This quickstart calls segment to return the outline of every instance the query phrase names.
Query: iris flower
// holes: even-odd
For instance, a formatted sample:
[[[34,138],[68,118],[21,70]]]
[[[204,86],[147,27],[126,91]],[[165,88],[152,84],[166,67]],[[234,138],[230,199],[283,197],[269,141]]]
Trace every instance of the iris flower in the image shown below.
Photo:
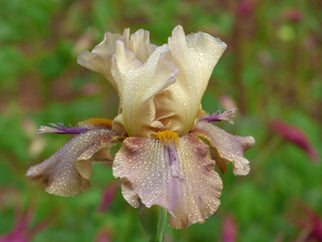
[[[213,69],[227,45],[219,39],[202,32],[185,35],[183,28],[177,25],[165,45],[157,46],[150,43],[148,31],[139,30],[130,36],[130,29],[125,29],[123,35],[106,33],[103,41],[92,50],[81,53],[77,60],[79,64],[104,76],[118,92],[120,100],[118,114],[113,120],[101,119],[92,119],[81,122],[75,127],[66,127],[62,124],[41,127],[38,133],[66,133],[75,134],[74,138],[52,156],[43,162],[30,168],[27,173],[30,178],[37,179],[45,183],[47,192],[62,196],[73,196],[85,191],[90,187],[91,168],[94,161],[113,161],[113,174],[115,178],[120,178],[123,196],[129,204],[136,208],[142,204],[148,208],[156,204],[167,210],[171,214],[169,226],[176,228],[185,228],[196,222],[202,222],[216,211],[220,203],[220,197],[223,186],[222,181],[216,170],[227,171],[226,165],[231,161],[234,175],[247,175],[249,171],[249,161],[243,156],[245,151],[254,145],[253,137],[241,137],[232,135],[215,126],[211,122],[225,120],[232,122],[230,118],[236,110],[230,110],[221,114],[217,112],[210,116],[202,110],[201,101]],[[113,158],[110,149],[119,142],[123,143]]]

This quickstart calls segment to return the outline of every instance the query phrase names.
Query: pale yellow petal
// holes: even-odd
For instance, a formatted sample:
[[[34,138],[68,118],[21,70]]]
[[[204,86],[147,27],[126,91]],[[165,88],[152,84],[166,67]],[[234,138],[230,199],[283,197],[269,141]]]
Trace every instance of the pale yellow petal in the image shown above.
[[[116,34],[112,34],[107,31],[104,36],[104,40],[98,45],[90,52],[88,51],[82,52],[79,56],[77,60],[78,64],[79,64],[89,69],[97,72],[101,74],[112,84],[115,89],[117,89],[117,84],[114,79],[111,73],[111,59],[115,51],[115,46],[117,40],[125,42],[129,39],[129,29],[125,29],[123,35]]]
[[[133,34],[131,35],[130,40],[127,45],[127,48],[134,52],[137,60],[138,60],[142,63],[144,63],[148,60],[149,56],[153,53],[156,48],[157,47],[151,44],[150,45],[149,32],[142,29],[140,29]]]
[[[142,63],[146,61],[155,49],[157,47],[151,44],[150,43],[149,36],[149,32],[141,29],[136,32],[130,36],[130,29],[125,29],[123,35],[108,33],[110,32],[106,32],[104,36],[104,40],[91,51],[92,52],[86,51],[81,53],[78,58],[77,62],[81,65],[89,69],[97,72],[101,74],[110,81],[114,88],[118,91],[118,86],[116,82],[111,73],[111,60],[116,51],[116,42],[119,41],[123,42],[126,48],[130,50],[134,53],[136,59]]]
[[[156,112],[153,100],[154,96],[163,91],[168,86],[174,83],[175,79],[176,70],[171,63],[163,59],[164,54],[168,51],[168,47],[165,45],[157,48],[144,64],[136,59],[134,53],[126,48],[122,42],[117,42],[116,54],[113,59],[112,74],[119,84],[120,102],[121,100],[119,115],[114,121],[124,126],[129,136],[134,136],[149,137],[150,133],[154,133],[153,128],[158,128],[162,127],[162,123],[156,121]]]
[[[226,44],[219,39],[205,33],[199,32],[185,36],[182,26],[177,26],[173,31],[171,36],[168,41],[169,47],[171,51],[171,57],[169,57],[179,71],[178,75],[176,75],[176,83],[168,88],[172,94],[171,98],[164,104],[170,109],[174,109],[171,112],[176,114],[175,119],[167,120],[168,124],[167,128],[171,130],[175,131],[181,135],[189,132],[194,124],[200,110],[200,105],[202,97],[206,88],[213,69],[226,47]]]

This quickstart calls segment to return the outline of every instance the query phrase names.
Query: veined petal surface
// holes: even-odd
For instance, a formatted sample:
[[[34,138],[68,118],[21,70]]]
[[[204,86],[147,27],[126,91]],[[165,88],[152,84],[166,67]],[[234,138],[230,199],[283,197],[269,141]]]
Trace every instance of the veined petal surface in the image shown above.
[[[136,137],[132,137],[125,139],[121,148],[115,158],[113,165],[113,176],[121,178],[122,184],[122,193],[125,199],[133,206],[137,208],[139,205],[139,199],[147,207],[154,205],[159,205],[167,210],[171,215],[169,225],[175,228],[185,228],[194,223],[201,222],[215,212],[220,203],[219,196],[220,198],[222,187],[222,182],[220,177],[214,170],[214,162],[208,158],[208,147],[201,142],[198,138],[191,135],[186,135],[181,138],[176,146],[172,147],[163,145],[159,140]]]
[[[210,146],[211,155],[222,172],[226,172],[226,164],[231,162],[233,167],[233,173],[236,175],[247,175],[250,169],[249,166],[249,161],[244,157],[244,153],[249,149],[255,144],[254,138],[250,136],[244,137],[232,135],[217,127],[205,121],[199,121],[196,126],[192,133],[198,136],[202,140]]]
[[[89,177],[90,179],[92,161],[94,160],[96,153],[105,152],[106,156],[106,149],[113,145],[109,142],[114,138],[110,130],[98,129],[82,133],[76,136],[71,140],[62,148],[49,158],[40,164],[33,166],[28,170],[26,175],[33,179],[41,180],[46,186],[46,191],[54,195],[67,196],[74,196],[87,190],[90,186]]]

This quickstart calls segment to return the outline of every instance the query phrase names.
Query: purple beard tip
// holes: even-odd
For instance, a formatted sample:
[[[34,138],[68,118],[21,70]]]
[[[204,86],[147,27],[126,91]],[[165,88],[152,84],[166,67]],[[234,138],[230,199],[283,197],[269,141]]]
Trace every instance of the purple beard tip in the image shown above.
[[[209,122],[213,122],[225,120],[231,123],[233,123],[233,121],[229,118],[232,117],[237,109],[237,108],[232,108],[234,109],[230,109],[222,113],[220,113],[220,110],[217,111],[213,114],[209,116],[209,115],[206,116],[201,119],[201,120]]]
[[[53,124],[49,124],[57,128],[60,131],[57,133],[62,134],[78,134],[83,133],[88,131],[88,129],[86,128],[82,128],[70,127],[72,126],[68,127],[65,127],[63,123],[58,123],[58,125]],[[60,126],[60,127],[58,126],[59,124]]]
[[[57,124],[52,123],[48,124],[51,126],[41,126],[41,127],[38,131],[37,135],[48,133],[63,134],[78,134],[83,133],[88,131],[90,129],[84,128],[69,127],[65,127],[65,125],[61,122]]]

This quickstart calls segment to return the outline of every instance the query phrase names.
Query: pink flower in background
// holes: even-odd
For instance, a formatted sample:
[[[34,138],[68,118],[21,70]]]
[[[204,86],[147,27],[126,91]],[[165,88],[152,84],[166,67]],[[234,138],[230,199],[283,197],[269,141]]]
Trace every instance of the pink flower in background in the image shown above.
[[[95,237],[93,241],[96,242],[111,242],[112,240],[111,231],[110,233],[109,229],[105,228],[100,228]]]
[[[232,242],[236,241],[237,235],[237,228],[236,221],[233,215],[229,214],[231,215],[226,216],[223,222],[222,229],[222,242]]]
[[[250,15],[253,15],[256,2],[252,0],[242,0],[244,1],[240,1],[238,7],[237,11],[238,15],[243,16],[241,17],[246,17]]]
[[[291,9],[287,9],[284,13],[284,18],[289,21],[293,23],[297,23],[301,21],[303,18],[303,14],[301,10],[296,8],[289,8]]]
[[[322,220],[318,213],[315,211],[308,205],[303,202],[299,202],[297,206],[295,214],[291,216],[291,218],[294,224],[301,229],[301,232],[296,241],[322,241]]]
[[[253,14],[254,6],[255,6],[255,2],[251,0],[244,0],[239,3],[237,13],[241,16],[248,16]]]
[[[40,231],[47,227],[48,222],[42,222],[32,227],[31,225],[35,214],[33,209],[32,208],[28,208],[28,210],[24,213],[23,214],[20,208],[16,208],[15,213],[15,220],[14,225],[12,231],[6,234],[1,235],[0,238],[0,242],[27,242],[32,241],[32,238]]]
[[[296,145],[304,151],[311,159],[315,161],[318,160],[318,155],[316,151],[308,139],[306,135],[302,130],[295,126],[291,124],[281,120],[275,120],[271,122],[270,121],[269,127],[272,131],[284,138],[285,140],[290,142]]]
[[[115,198],[117,189],[118,189],[118,185],[115,183],[111,183],[105,188],[101,202],[99,206],[99,212],[105,212],[111,205]]]

